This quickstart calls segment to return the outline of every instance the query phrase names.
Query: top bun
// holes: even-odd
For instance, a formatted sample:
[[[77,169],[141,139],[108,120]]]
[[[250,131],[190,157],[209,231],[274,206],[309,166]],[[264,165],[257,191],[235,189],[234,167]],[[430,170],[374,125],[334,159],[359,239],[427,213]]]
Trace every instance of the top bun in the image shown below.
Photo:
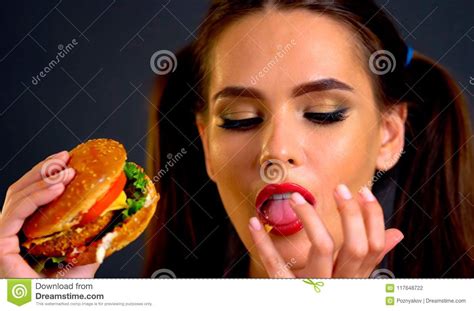
[[[96,139],[85,142],[79,145],[70,151],[70,160],[67,166],[75,169],[76,174],[72,181],[67,185],[63,193],[58,198],[46,205],[41,207],[32,215],[26,220],[23,226],[23,232],[27,238],[32,239],[47,236],[59,232],[68,230],[73,226],[79,223],[81,214],[88,211],[98,199],[102,197],[109,189],[123,170],[127,156],[124,146],[118,142],[110,139]],[[44,165],[48,165],[46,160]]]

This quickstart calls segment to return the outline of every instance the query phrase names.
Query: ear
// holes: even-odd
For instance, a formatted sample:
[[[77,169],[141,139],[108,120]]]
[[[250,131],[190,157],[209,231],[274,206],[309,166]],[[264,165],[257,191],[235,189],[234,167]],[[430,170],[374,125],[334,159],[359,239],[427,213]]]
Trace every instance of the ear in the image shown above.
[[[206,170],[208,175],[211,180],[215,182],[215,179],[213,169],[211,164],[207,132],[207,123],[203,118],[203,117],[199,115],[197,116],[196,117],[196,123],[202,143],[204,151]]]
[[[378,170],[386,171],[395,166],[401,156],[404,152],[405,127],[405,123],[407,116],[407,103],[402,103],[396,105],[382,114],[382,125],[380,129],[381,144],[378,156],[377,155],[376,166]]]

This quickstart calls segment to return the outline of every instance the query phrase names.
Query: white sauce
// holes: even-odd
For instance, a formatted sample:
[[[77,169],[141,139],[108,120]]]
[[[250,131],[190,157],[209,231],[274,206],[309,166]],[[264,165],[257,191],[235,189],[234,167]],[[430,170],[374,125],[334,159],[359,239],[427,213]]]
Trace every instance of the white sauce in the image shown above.
[[[104,237],[98,247],[96,253],[96,262],[101,263],[102,263],[105,257],[107,249],[109,248],[112,241],[117,235],[117,232],[108,232]]]

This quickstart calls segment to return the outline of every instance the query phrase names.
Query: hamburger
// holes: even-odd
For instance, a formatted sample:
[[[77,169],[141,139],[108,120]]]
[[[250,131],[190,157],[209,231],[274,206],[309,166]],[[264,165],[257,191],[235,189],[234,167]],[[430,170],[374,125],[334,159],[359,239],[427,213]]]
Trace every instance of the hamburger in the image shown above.
[[[111,139],[94,139],[81,144],[70,151],[70,158],[67,165],[75,169],[76,174],[59,197],[48,204],[39,208],[36,212],[26,219],[22,228],[23,236],[21,246],[36,265],[35,270],[40,271],[52,265],[63,262],[76,265],[84,265],[97,262],[101,263],[107,257],[126,246],[139,237],[146,228],[154,214],[159,197],[153,183],[140,166],[132,162],[127,162],[126,150],[122,144]]]

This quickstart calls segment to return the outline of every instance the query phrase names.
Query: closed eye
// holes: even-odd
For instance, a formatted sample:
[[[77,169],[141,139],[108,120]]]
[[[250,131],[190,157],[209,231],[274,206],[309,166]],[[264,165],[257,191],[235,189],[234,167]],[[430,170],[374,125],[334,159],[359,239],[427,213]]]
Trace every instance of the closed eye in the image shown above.
[[[310,121],[317,124],[322,125],[326,125],[345,120],[347,116],[346,111],[347,113],[348,108],[343,108],[332,112],[323,113],[321,112],[308,112],[304,113],[304,117]],[[225,129],[240,131],[248,130],[255,127],[263,122],[263,118],[259,117],[253,117],[255,118],[238,119],[234,119],[222,118],[222,123],[218,126]]]
[[[304,117],[308,119],[310,121],[317,124],[324,125],[342,121],[346,119],[347,115],[346,113],[348,109],[349,108],[344,108],[331,112],[324,113],[320,112],[308,112],[304,113]]]
[[[240,130],[242,131],[247,130],[254,127],[263,122],[263,119],[260,117],[256,117],[252,118],[240,119],[235,120],[223,118],[222,117],[223,123],[219,126],[225,129],[236,130]]]

